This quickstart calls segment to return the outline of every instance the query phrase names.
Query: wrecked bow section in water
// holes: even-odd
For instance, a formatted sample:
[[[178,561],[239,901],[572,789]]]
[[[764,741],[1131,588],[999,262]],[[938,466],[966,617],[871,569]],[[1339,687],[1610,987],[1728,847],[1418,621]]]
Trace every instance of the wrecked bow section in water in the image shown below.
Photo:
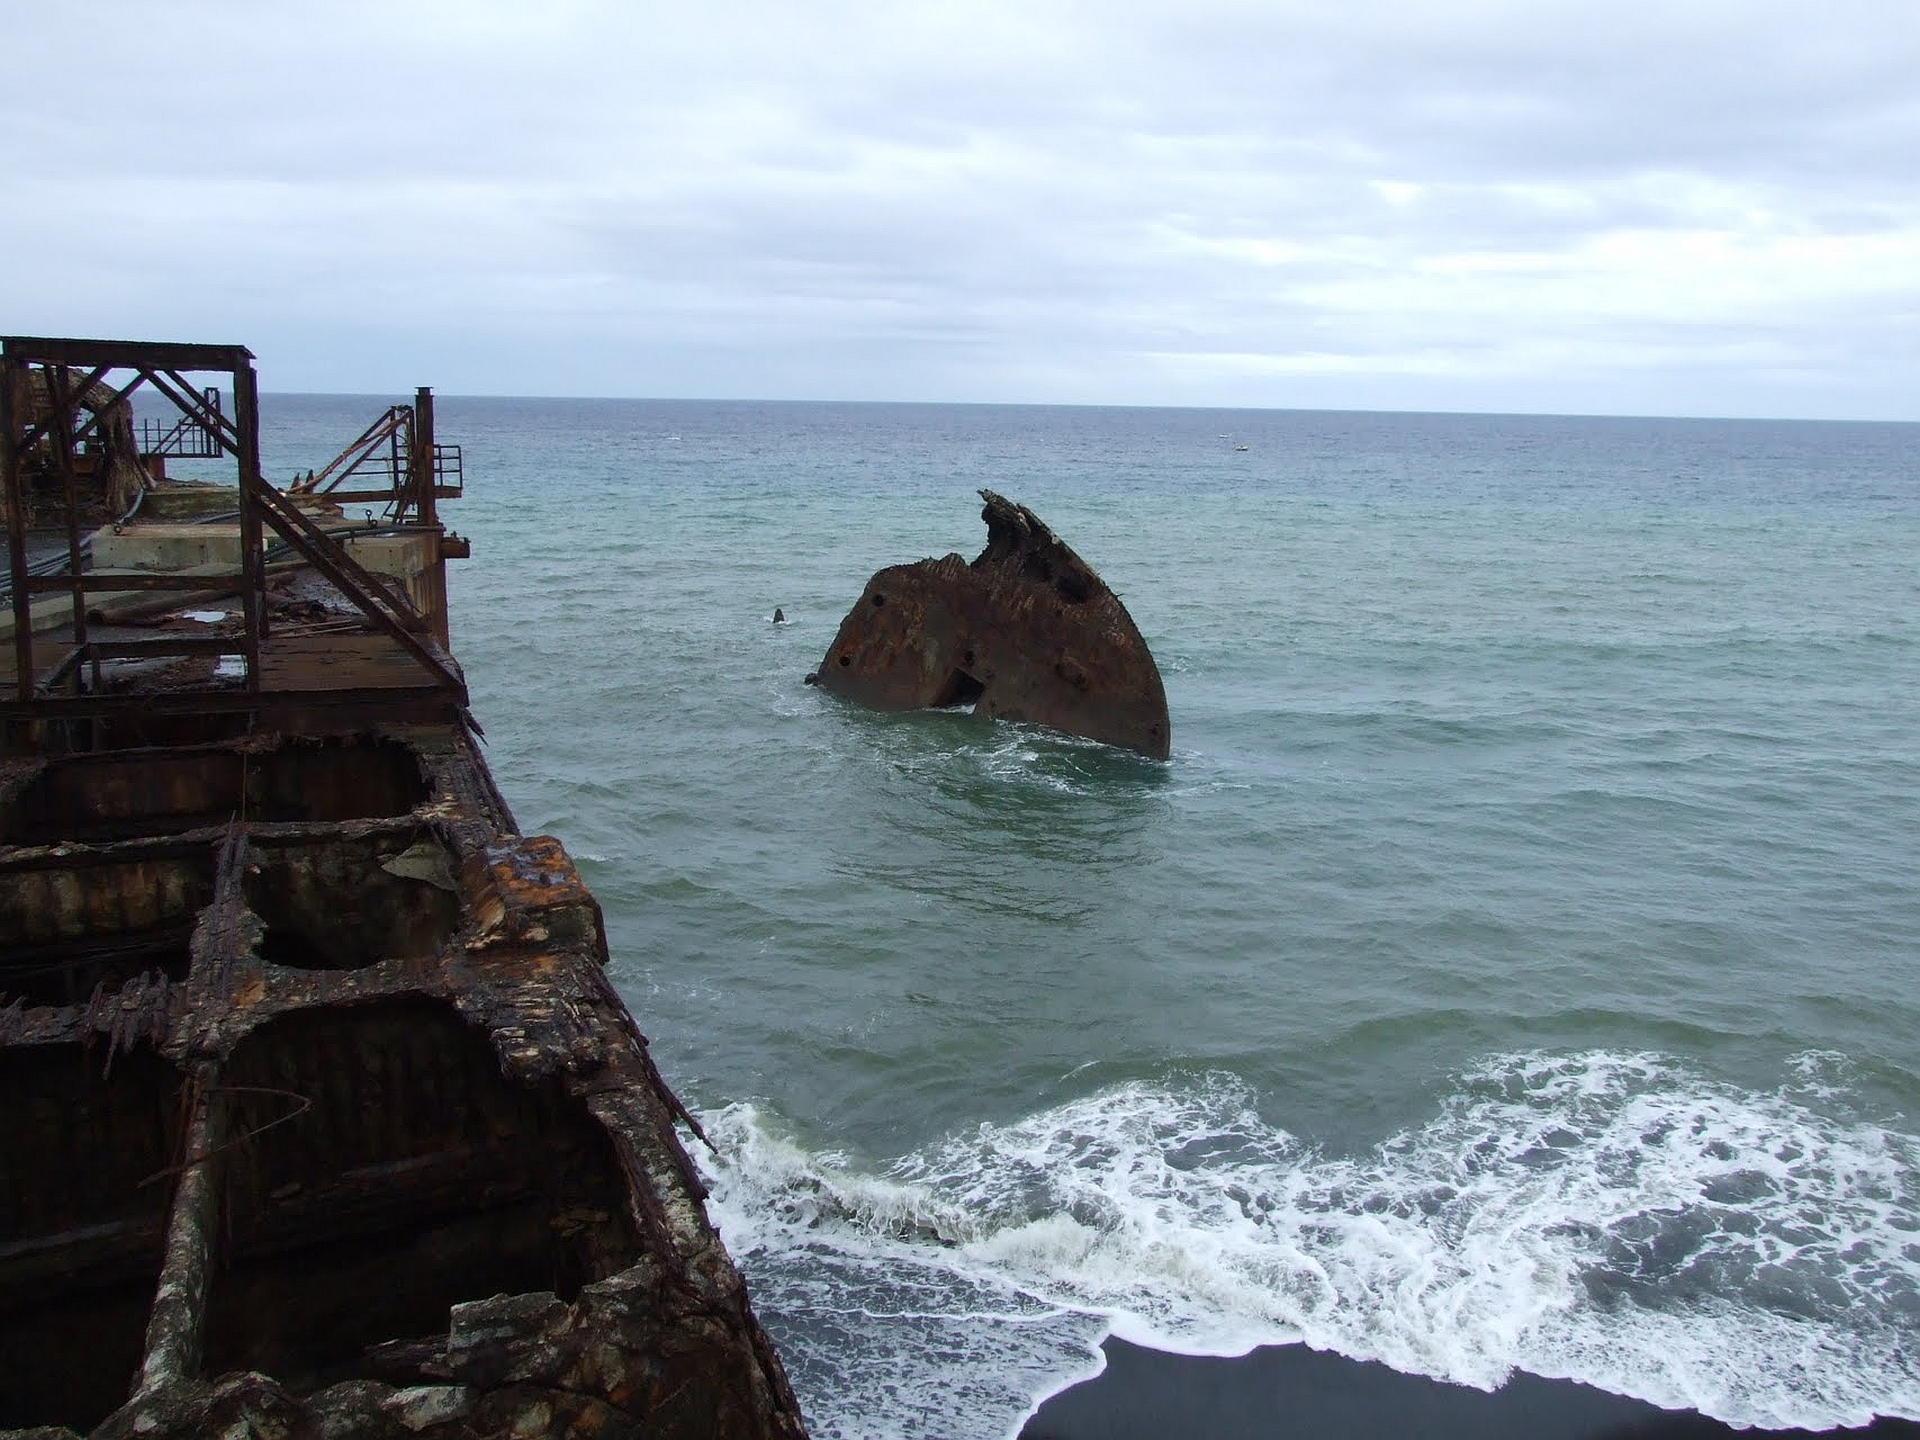
[[[252,357],[242,348],[11,338],[0,353],[0,454],[9,528],[15,642],[0,660],[0,1195],[0,1434],[179,1440],[214,1435],[452,1440],[505,1435],[804,1438],[798,1406],[702,1203],[704,1192],[676,1126],[693,1127],[611,984],[602,913],[557,839],[521,835],[476,746],[463,675],[447,649],[444,560],[467,552],[437,521],[436,502],[458,494],[457,457],[434,442],[430,391],[378,421],[337,462],[282,492],[261,479]],[[135,430],[122,410],[143,386],[181,418],[139,433],[145,475],[204,459],[238,465],[229,487],[143,484],[136,516],[107,487]],[[345,515],[347,502],[381,509],[377,522]]]
[[[1031,511],[991,491],[982,490],[988,545],[971,563],[958,554],[885,568],[874,575],[843,622],[811,683],[868,708],[895,711],[968,705],[979,715],[1030,722],[1166,760],[1170,752],[1171,728],[1163,682],[1150,651],[1124,606],[1094,571]]]

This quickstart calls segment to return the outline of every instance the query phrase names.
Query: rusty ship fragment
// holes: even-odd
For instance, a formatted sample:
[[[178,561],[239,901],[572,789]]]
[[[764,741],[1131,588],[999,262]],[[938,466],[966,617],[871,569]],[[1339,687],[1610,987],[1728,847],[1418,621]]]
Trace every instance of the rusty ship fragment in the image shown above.
[[[874,574],[844,621],[810,683],[869,708],[894,711],[970,705],[978,715],[1033,723],[1165,760],[1171,752],[1171,726],[1164,688],[1155,660],[1122,602],[1090,567],[1029,509],[982,489],[988,545],[971,563],[959,554],[888,567]]]
[[[243,347],[9,338],[0,343],[0,463],[8,521],[13,629],[0,690],[0,1435],[121,1437],[803,1436],[799,1407],[706,1211],[682,1131],[697,1132],[609,981],[602,914],[557,839],[521,835],[478,750],[463,675],[449,652],[444,562],[467,549],[440,524],[438,505],[459,492],[457,450],[436,443],[430,391],[392,409],[309,482],[282,491],[260,475],[257,376]],[[221,464],[226,485],[161,485],[156,478],[185,459]],[[133,393],[178,419],[134,426]]]

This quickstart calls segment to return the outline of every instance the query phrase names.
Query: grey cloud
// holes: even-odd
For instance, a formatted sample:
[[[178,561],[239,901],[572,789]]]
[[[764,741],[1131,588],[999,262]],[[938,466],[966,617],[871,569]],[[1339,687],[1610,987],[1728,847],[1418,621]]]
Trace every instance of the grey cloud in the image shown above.
[[[457,366],[472,389],[557,387],[575,350],[599,357],[580,371],[643,389],[1013,399],[1230,399],[1431,399],[1494,409],[1553,392],[1574,409],[1629,403],[1654,370],[1670,376],[1678,406],[1726,411],[1740,404],[1740,324],[1755,356],[1803,356],[1810,404],[1858,413],[1914,408],[1883,373],[1900,350],[1883,317],[1913,313],[1919,293],[1920,14],[1905,0],[1857,0],[1819,13],[1782,3],[1297,3],[870,5],[441,4],[264,9],[205,0],[156,7],[104,0],[90,12],[98,92],[75,106],[63,80],[72,24],[53,6],[10,17],[23,79],[0,99],[48,267],[5,297],[15,327],[195,333],[216,319],[239,339],[290,346],[321,381],[356,336]],[[1752,360],[1753,404],[1786,405],[1782,365]],[[1529,369],[1549,347],[1577,383],[1555,392]]]

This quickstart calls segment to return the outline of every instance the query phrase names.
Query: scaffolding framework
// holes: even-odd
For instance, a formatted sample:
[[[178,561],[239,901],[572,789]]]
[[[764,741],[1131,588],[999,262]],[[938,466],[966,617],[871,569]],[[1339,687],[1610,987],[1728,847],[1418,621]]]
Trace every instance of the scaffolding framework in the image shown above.
[[[91,719],[133,709],[224,711],[267,704],[272,696],[272,624],[266,597],[268,532],[343,595],[371,629],[418,667],[420,688],[465,708],[465,682],[447,651],[443,555],[430,565],[430,603],[420,606],[370,572],[292,496],[265,482],[260,467],[258,384],[251,351],[239,346],[9,336],[0,340],[0,488],[7,514],[14,631],[12,692],[0,700],[0,722]],[[85,564],[81,488],[82,448],[98,441],[106,409],[95,398],[104,384],[121,403],[144,387],[172,406],[181,418],[167,433],[176,453],[217,455],[235,463],[239,542],[237,569],[227,573],[100,572]],[[386,501],[392,523],[440,537],[437,500],[458,494],[458,455],[435,445],[432,391],[421,388],[411,406],[396,406],[341,455],[334,486],[356,471],[382,438],[390,442],[384,486],[333,493],[329,500]],[[165,633],[131,638],[98,636],[90,626],[89,596],[137,591],[201,593],[223,589],[241,600],[242,626],[237,637]],[[103,661],[237,655],[240,684],[171,684],[164,695],[116,693],[102,682]],[[27,474],[50,465],[58,472],[65,545],[55,562],[30,565]],[[33,613],[35,596],[68,596],[68,635],[54,647],[36,641]],[[334,698],[354,699],[358,686],[327,687]],[[233,396],[231,417],[219,407],[221,384]],[[315,687],[304,680],[295,687],[310,701]]]

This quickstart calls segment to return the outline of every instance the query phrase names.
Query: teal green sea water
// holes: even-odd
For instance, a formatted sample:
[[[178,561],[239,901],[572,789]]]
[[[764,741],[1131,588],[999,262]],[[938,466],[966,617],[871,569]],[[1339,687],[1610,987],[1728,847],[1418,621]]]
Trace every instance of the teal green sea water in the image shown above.
[[[465,447],[469,492],[448,517],[476,546],[453,580],[454,632],[498,778],[526,830],[561,835],[606,909],[618,986],[711,1137],[712,1206],[819,1436],[1010,1436],[1043,1396],[1089,1373],[1104,1335],[1209,1354],[1296,1341],[1480,1386],[1523,1368],[1752,1424],[1832,1426],[1920,1407],[1920,426],[1253,412],[445,398],[439,430]],[[1170,764],[960,713],[868,715],[801,684],[874,568],[982,545],[981,485],[1033,507],[1119,591],[1162,665],[1175,725]],[[322,462],[379,407],[342,398],[269,399],[268,474]]]

